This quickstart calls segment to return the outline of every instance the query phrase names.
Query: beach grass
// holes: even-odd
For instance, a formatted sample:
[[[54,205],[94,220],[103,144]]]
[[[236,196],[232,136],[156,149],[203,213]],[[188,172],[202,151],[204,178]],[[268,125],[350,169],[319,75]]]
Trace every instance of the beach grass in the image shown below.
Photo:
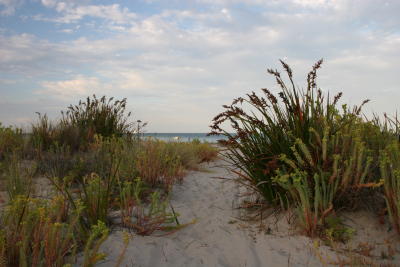
[[[269,205],[286,209],[295,208],[299,225],[307,236],[327,238],[332,231],[329,221],[338,216],[338,211],[357,208],[368,202],[374,205],[376,197],[381,198],[385,195],[387,206],[376,207],[381,210],[387,208],[393,226],[398,228],[399,212],[398,166],[392,162],[399,160],[398,121],[385,115],[383,122],[376,115],[371,121],[362,115],[362,107],[369,101],[364,99],[359,106],[350,107],[346,104],[338,105],[343,93],[338,94],[332,98],[317,86],[317,72],[321,67],[323,60],[319,60],[312,68],[307,77],[305,90],[296,87],[292,70],[286,62],[281,61],[286,77],[276,70],[271,69],[267,70],[275,79],[278,85],[279,91],[276,95],[267,89],[262,89],[262,96],[253,92],[233,100],[232,104],[223,106],[226,110],[215,117],[211,126],[211,135],[223,135],[227,139],[220,142],[227,150],[225,156],[238,175],[252,191],[259,193]],[[235,130],[231,134],[226,128],[226,122]]]

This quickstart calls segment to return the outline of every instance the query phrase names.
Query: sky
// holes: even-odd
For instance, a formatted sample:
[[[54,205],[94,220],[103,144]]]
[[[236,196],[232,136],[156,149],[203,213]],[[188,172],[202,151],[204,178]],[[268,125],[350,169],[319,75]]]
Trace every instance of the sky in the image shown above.
[[[342,103],[359,104],[365,99],[372,99],[364,110],[367,115],[373,112],[394,114],[399,107],[400,91],[400,1],[364,0],[198,0],[127,0],[123,1],[55,0],[0,0],[0,122],[6,125],[27,126],[37,118],[35,112],[46,113],[51,118],[59,118],[61,110],[92,94],[127,98],[128,108],[133,114],[135,120],[148,121],[147,132],[208,132],[213,117],[223,110],[222,105],[253,91],[261,93],[260,88],[269,88],[275,93],[278,89],[272,76],[267,74],[267,68],[280,69],[279,58],[288,63],[294,71],[296,85],[305,89],[306,74],[318,59],[323,58],[324,63],[319,74],[318,84],[324,92],[336,93],[343,92]]]

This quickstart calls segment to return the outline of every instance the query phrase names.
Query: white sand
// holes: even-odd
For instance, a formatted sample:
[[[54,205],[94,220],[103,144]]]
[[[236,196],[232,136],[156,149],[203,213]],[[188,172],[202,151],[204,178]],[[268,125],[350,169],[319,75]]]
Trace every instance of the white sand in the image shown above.
[[[178,185],[173,189],[171,202],[177,212],[181,215],[179,219],[182,224],[197,219],[196,223],[164,237],[144,236],[134,236],[128,247],[121,266],[235,266],[323,266],[317,254],[321,253],[324,261],[336,259],[335,253],[325,245],[316,250],[313,240],[299,234],[295,234],[291,231],[284,216],[276,221],[274,216],[270,216],[264,223],[271,228],[271,233],[267,234],[254,225],[236,219],[239,215],[238,210],[233,208],[237,206],[239,187],[234,182],[212,178],[216,177],[226,177],[233,176],[220,166],[223,162],[219,161],[206,166],[209,172],[189,172],[182,185]],[[108,258],[97,266],[114,266],[123,246],[121,231],[117,231],[112,233],[106,242],[102,245],[102,250],[108,254]],[[373,229],[371,239],[366,241],[373,242],[377,235],[382,238],[387,235],[384,227],[378,225]],[[364,223],[370,219],[363,218]]]

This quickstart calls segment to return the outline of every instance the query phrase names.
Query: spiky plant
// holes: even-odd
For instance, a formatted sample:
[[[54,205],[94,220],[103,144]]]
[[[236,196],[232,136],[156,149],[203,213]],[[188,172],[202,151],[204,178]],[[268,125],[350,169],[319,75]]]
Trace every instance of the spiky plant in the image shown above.
[[[268,69],[268,73],[274,76],[280,90],[277,97],[269,89],[262,89],[264,95],[260,96],[253,92],[245,97],[240,97],[234,100],[231,105],[224,105],[225,111],[216,116],[213,120],[211,135],[224,135],[227,139],[219,142],[227,148],[226,157],[239,172],[237,172],[240,176],[248,181],[254,189],[260,192],[269,203],[278,204],[287,197],[286,190],[272,180],[275,175],[275,171],[279,168],[279,158],[282,153],[289,159],[294,161],[297,157],[296,151],[291,148],[296,144],[296,140],[300,140],[307,147],[311,148],[315,145],[314,136],[316,132],[319,136],[324,136],[324,131],[328,129],[328,135],[333,135],[357,117],[361,110],[361,106],[369,101],[364,101],[360,107],[356,107],[344,116],[340,114],[337,104],[342,94],[338,94],[332,99],[323,95],[322,90],[318,88],[316,83],[317,71],[321,66],[322,59],[313,66],[307,77],[307,88],[303,90],[295,86],[292,70],[285,62],[280,61],[287,75],[289,81],[287,84],[277,70]],[[234,133],[224,128],[224,122],[230,123]],[[315,152],[311,151],[311,156]]]

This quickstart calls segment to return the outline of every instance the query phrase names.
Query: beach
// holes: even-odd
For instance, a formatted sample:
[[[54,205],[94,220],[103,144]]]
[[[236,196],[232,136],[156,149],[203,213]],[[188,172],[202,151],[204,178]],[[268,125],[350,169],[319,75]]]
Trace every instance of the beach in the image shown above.
[[[150,236],[140,236],[132,233],[131,239],[120,266],[242,266],[318,266],[329,265],[336,266],[347,259],[344,253],[336,253],[340,250],[325,245],[317,239],[313,240],[301,234],[293,223],[289,225],[290,215],[283,213],[269,216],[262,221],[256,220],[249,222],[240,219],[246,217],[247,211],[237,208],[245,197],[240,197],[244,189],[230,180],[220,178],[233,178],[232,174],[226,170],[224,161],[219,160],[215,162],[203,163],[201,171],[190,171],[181,184],[176,185],[171,193],[171,204],[180,215],[179,220],[180,224],[190,223],[185,227],[172,233],[158,232]],[[382,251],[386,251],[388,242],[396,242],[393,233],[387,232],[387,228],[379,224],[374,216],[363,213],[350,213],[346,217],[350,218],[349,222],[357,231],[352,241],[346,246],[356,249],[362,243],[371,245],[370,258],[374,260],[380,260]],[[100,249],[107,254],[107,258],[96,266],[115,266],[124,247],[122,231],[115,229]],[[399,255],[387,262],[393,264],[400,260]],[[343,246],[338,244],[341,251]],[[377,261],[381,263],[387,261]]]

